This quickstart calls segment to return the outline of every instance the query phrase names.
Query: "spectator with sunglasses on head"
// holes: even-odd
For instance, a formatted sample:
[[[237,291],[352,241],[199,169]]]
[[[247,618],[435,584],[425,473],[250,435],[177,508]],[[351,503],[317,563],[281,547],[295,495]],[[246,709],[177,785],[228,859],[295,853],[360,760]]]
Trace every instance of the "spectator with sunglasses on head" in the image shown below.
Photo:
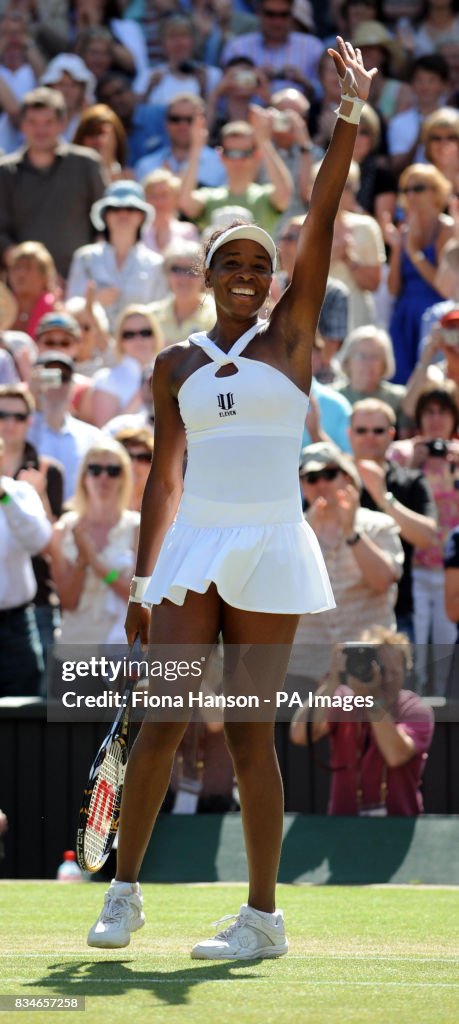
[[[272,142],[272,120],[270,112],[253,105],[250,109],[250,124],[246,121],[228,122],[221,131],[221,156],[228,178],[227,185],[216,188],[198,188],[201,153],[207,141],[207,128],[204,117],[196,118],[193,125],[191,153],[187,168],[183,176],[179,199],[179,208],[186,217],[197,222],[202,229],[211,223],[213,211],[223,206],[238,206],[248,208],[255,223],[274,234],[281,213],[288,209],[293,193],[293,184],[290,172]],[[262,161],[268,182],[260,185],[256,180]]]
[[[152,430],[146,427],[127,427],[118,431],[115,435],[115,439],[126,449],[130,458],[133,481],[133,486],[129,508],[140,512],[142,499],[146,481],[150,470],[152,459],[154,442]]]
[[[94,383],[92,397],[91,421],[101,427],[121,413],[137,413],[143,405],[142,390],[142,375],[145,368],[150,366],[163,346],[163,335],[158,320],[148,307],[140,304],[133,304],[125,307],[118,320],[115,337],[117,360],[115,366],[97,371],[93,379]]]
[[[303,448],[300,461],[300,481],[303,497],[307,505],[306,519],[317,535],[332,584],[337,606],[322,616],[301,615],[290,664],[291,675],[319,679],[329,671],[333,644],[358,639],[363,628],[370,628],[377,622],[389,629],[395,629],[394,607],[397,594],[397,583],[402,573],[403,551],[399,536],[399,528],[392,518],[381,512],[362,508],[360,501],[361,482],[353,461],[331,442],[319,442]]]
[[[364,507],[381,511],[392,518],[399,528],[405,557],[403,574],[399,582],[399,590],[395,611],[398,629],[413,639],[413,606],[411,566],[414,546],[424,550],[434,542],[436,531],[436,507],[430,487],[419,468],[403,467],[388,459],[388,452],[395,436],[395,413],[389,404],[376,398],[368,398],[354,403],[349,433],[352,449],[363,485],[361,503]]]
[[[210,330],[215,323],[216,313],[213,297],[205,290],[204,279],[200,264],[201,247],[198,242],[188,241],[176,242],[169,246],[164,255],[164,266],[166,278],[170,293],[168,297],[152,304],[150,308],[157,318],[162,331],[165,347],[181,341],[195,331]]]
[[[123,622],[137,543],[139,513],[129,509],[132,486],[131,464],[128,453],[122,445],[108,437],[103,437],[86,452],[79,471],[70,511],[66,512],[55,526],[51,547],[52,569],[62,608],[62,627],[59,644],[74,643],[125,643]],[[57,645],[56,658],[60,657]]]

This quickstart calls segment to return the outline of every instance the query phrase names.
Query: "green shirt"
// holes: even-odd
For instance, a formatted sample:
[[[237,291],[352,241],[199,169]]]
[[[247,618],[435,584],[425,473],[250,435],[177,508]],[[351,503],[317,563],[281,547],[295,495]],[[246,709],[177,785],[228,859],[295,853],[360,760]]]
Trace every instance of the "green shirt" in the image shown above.
[[[224,206],[238,206],[245,207],[252,213],[254,222],[273,236],[277,223],[281,215],[281,211],[276,210],[272,203],[271,197],[275,187],[271,184],[265,184],[251,183],[243,193],[235,194],[229,191],[227,186],[213,187],[203,187],[198,189],[196,194],[198,199],[204,204],[203,211],[196,220],[201,230],[211,224],[213,211]]]
[[[352,406],[357,402],[367,398],[371,398],[381,400],[391,407],[396,415],[397,419],[397,425],[399,430],[403,427],[411,426],[411,422],[401,409],[401,403],[406,394],[406,390],[405,386],[382,380],[378,388],[370,394],[354,389],[350,384],[341,384],[335,385],[335,389],[347,398]]]

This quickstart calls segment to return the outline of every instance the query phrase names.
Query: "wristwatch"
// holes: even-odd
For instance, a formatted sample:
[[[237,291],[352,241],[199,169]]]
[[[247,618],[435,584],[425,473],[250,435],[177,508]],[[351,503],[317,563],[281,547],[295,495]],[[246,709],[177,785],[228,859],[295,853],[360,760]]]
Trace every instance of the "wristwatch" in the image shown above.
[[[361,538],[361,531],[355,530],[351,536],[345,539],[346,545],[351,547],[358,543]]]

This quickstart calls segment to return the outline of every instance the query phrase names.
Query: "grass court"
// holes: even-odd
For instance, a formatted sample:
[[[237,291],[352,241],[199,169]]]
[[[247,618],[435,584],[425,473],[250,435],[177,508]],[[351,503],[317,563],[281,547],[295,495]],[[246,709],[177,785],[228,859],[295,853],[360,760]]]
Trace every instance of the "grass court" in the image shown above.
[[[87,947],[86,934],[100,910],[105,887],[103,883],[0,882],[0,994],[31,997],[86,996],[85,1013],[73,1012],[69,1020],[86,1024],[138,1021],[159,1024],[320,1024],[456,1024],[459,1019],[459,899],[458,889],[384,886],[322,887],[279,885],[278,903],[285,911],[290,948],[289,956],[274,960],[232,963],[190,960],[189,950],[194,942],[214,934],[213,920],[237,910],[246,897],[246,887],[238,884],[142,885],[147,923],[126,948],[106,952]],[[47,1024],[57,1019],[54,1010],[0,1012],[0,1024]]]

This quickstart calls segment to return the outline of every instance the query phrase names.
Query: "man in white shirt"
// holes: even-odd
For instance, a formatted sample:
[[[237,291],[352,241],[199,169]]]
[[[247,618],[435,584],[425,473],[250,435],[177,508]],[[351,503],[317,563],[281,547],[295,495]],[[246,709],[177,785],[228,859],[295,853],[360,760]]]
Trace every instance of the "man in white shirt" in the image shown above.
[[[50,541],[52,528],[47,518],[44,507],[36,491],[30,484],[2,475],[3,441],[0,439],[0,562],[2,569],[0,576],[0,645],[2,661],[0,696],[38,695],[43,667],[43,655],[36,623],[33,601],[36,591],[36,580],[33,571],[31,557],[44,551]]]
[[[73,495],[80,463],[83,456],[92,445],[99,442],[102,436],[101,431],[97,428],[72,416],[69,412],[74,364],[73,360],[64,353],[57,351],[41,355],[35,365],[31,386],[37,405],[28,439],[37,449],[40,455],[50,456],[58,460],[65,468],[64,486],[65,501]],[[44,371],[58,371],[54,376]]]

